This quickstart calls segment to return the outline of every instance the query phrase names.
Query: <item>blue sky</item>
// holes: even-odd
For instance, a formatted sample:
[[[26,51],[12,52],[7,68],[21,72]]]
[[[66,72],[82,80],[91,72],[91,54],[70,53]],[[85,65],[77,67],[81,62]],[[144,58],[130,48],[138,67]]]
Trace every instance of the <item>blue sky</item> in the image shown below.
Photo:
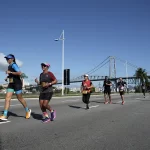
[[[150,4],[149,0],[91,0],[87,1],[83,0],[69,1],[71,0],[59,0],[55,1],[45,0],[26,0],[22,1],[18,0],[8,0],[4,1],[0,1],[0,52],[5,54],[12,53],[20,60],[23,62],[22,71],[26,73],[31,78],[38,77],[40,72],[41,72],[40,63],[45,61],[51,63],[51,71],[55,74],[58,79],[61,79],[61,54],[62,42],[55,42],[54,39],[59,37],[63,29],[65,30],[65,68],[71,69],[71,77],[75,77],[87,72],[93,68],[107,57],[110,56],[116,56],[131,63],[149,70],[150,42],[149,43],[150,35]],[[125,76],[125,65],[117,60],[116,62],[117,72],[117,76]],[[108,65],[93,73],[93,75],[107,75],[109,69]],[[135,70],[128,66],[128,71],[129,75],[133,75]],[[1,72],[0,80],[3,80],[5,74]]]

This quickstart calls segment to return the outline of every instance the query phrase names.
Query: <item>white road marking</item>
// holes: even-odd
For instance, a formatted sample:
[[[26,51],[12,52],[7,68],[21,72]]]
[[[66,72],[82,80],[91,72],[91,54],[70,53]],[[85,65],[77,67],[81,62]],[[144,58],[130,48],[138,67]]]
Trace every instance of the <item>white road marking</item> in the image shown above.
[[[0,124],[3,124],[11,122],[12,121],[3,121],[5,122],[0,122]]]
[[[148,96],[147,95],[144,99],[144,97],[138,98],[135,99],[142,99],[142,100],[150,97]]]
[[[100,105],[97,105],[93,106],[88,107],[90,108],[95,108],[99,106]]]
[[[119,102],[115,102],[118,103],[122,103],[122,101],[117,101]],[[124,102],[125,104],[125,101]]]
[[[16,104],[14,105],[10,105],[10,107],[21,105],[22,104]],[[4,107],[5,106],[0,106],[0,107]]]
[[[66,102],[71,101],[69,102],[76,101],[83,101],[81,99],[78,99],[74,100],[70,100],[60,101],[62,102]]]

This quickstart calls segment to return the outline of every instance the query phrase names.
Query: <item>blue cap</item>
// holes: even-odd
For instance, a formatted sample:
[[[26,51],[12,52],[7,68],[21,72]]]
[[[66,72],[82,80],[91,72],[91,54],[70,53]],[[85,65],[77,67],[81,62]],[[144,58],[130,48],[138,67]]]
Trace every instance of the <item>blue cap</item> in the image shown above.
[[[10,54],[4,57],[5,58],[10,59],[14,59],[14,56],[13,56]]]

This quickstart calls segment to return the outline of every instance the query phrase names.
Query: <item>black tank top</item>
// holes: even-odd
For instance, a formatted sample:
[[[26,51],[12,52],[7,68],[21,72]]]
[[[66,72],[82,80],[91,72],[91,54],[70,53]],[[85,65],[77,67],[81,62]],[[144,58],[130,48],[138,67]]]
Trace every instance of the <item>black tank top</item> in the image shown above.
[[[18,75],[9,74],[8,78],[12,78],[13,80],[12,84],[13,83],[14,84],[22,84],[22,82],[20,76]],[[14,63],[11,65],[8,66],[8,70],[12,72],[17,72],[12,68],[13,64],[17,64],[15,63]]]

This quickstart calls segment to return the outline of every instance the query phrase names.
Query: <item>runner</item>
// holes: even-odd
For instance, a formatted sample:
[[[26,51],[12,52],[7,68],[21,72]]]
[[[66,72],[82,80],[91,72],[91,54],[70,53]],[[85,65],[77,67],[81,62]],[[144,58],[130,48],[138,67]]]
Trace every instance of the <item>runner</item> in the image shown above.
[[[111,81],[109,80],[107,76],[105,76],[105,79],[103,84],[104,90],[104,96],[105,100],[104,104],[108,104],[107,98],[107,94],[109,98],[109,103],[112,104],[111,97],[111,90],[110,86],[112,85]]]
[[[82,81],[81,88],[82,96],[82,100],[86,105],[86,109],[89,109],[89,105],[90,101],[89,102],[91,93],[91,88],[93,88],[94,87],[92,83],[89,79],[87,74],[85,74],[84,77],[84,81]]]
[[[150,85],[148,85],[147,90],[150,95]]]
[[[25,108],[26,114],[26,119],[29,119],[31,115],[31,109],[28,108],[26,102],[22,96],[22,87],[21,74],[22,74],[17,64],[16,65],[15,56],[11,54],[8,55],[3,58],[7,58],[6,59],[8,63],[9,64],[8,69],[6,72],[7,75],[8,73],[8,77],[4,80],[6,81],[9,80],[9,85],[8,83],[7,91],[5,99],[5,105],[4,112],[2,116],[0,116],[0,120],[7,120],[8,118],[8,110],[10,106],[10,102],[13,94],[15,91],[15,93],[17,97],[17,98],[23,106]]]
[[[142,92],[145,99],[146,86],[145,83],[142,83],[141,88],[142,86]]]
[[[48,63],[41,63],[41,66],[43,71],[40,75],[40,78],[38,82],[38,79],[35,79],[35,82],[40,85],[40,92],[39,101],[40,107],[43,113],[44,119],[42,120],[43,122],[44,123],[51,121],[49,120],[53,121],[56,117],[56,111],[51,108],[49,104],[49,103],[51,99],[53,94],[53,90],[52,85],[56,84],[57,82],[56,78],[53,73],[48,71],[48,70],[50,66]],[[51,116],[50,118],[46,110],[49,110],[50,112],[50,116]]]
[[[127,83],[123,81],[121,77],[119,80],[120,80],[117,84],[119,88],[120,95],[122,100],[122,106],[124,103],[124,96],[125,90],[124,92],[124,87],[126,84]]]

